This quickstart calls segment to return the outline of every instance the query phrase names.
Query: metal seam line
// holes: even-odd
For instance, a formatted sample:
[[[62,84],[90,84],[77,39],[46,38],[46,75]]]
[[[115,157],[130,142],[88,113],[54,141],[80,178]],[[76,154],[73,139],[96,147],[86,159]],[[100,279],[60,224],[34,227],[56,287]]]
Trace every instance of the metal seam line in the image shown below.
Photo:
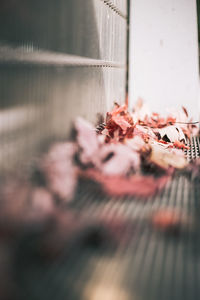
[[[41,50],[39,49],[35,49],[32,47],[19,47],[13,48],[9,46],[0,46],[0,64],[8,64],[6,63],[21,64],[43,65],[50,66],[67,66],[82,67],[80,66],[87,67],[105,67],[120,68],[124,68],[125,64],[117,62],[95,59],[79,56],[66,54],[57,52]]]

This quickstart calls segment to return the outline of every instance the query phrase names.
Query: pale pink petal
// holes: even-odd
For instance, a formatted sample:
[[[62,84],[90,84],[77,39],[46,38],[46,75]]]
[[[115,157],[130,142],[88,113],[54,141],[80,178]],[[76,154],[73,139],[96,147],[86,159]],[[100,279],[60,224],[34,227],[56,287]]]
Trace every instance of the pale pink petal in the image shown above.
[[[89,163],[93,161],[93,157],[98,150],[99,146],[99,144],[96,132],[94,127],[87,121],[81,118],[77,118],[75,122],[75,128],[77,131],[77,141],[82,151],[80,155],[81,162],[85,164]]]
[[[99,151],[99,156],[101,163],[97,166],[99,170],[103,173],[109,175],[126,175],[131,169],[138,170],[138,169],[140,165],[140,154],[135,151],[134,151],[129,147],[125,145],[121,144],[110,144],[103,146]],[[106,159],[109,155],[109,154],[113,155],[107,161]]]
[[[75,189],[77,182],[77,172],[73,162],[73,157],[76,150],[76,145],[72,143],[59,143],[52,146],[49,152],[44,157],[41,161],[40,168],[44,172],[47,182],[49,190],[56,195],[61,199],[68,201],[72,199],[74,194]]]

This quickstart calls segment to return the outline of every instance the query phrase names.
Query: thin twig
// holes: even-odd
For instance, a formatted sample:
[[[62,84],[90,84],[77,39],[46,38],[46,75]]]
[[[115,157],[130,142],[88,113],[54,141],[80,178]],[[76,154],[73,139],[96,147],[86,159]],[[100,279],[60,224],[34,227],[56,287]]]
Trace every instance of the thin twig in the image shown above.
[[[178,122],[173,122],[174,124],[178,123],[179,124],[184,124],[188,125],[191,124],[191,125],[195,124],[199,124],[200,122],[200,121],[192,122],[180,122],[176,121]]]

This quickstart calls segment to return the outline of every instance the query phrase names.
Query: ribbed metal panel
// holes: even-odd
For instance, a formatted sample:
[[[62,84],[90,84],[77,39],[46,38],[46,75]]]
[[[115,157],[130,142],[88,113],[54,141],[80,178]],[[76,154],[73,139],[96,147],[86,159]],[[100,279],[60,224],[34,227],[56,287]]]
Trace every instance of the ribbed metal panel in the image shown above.
[[[16,2],[17,1],[1,1],[0,32],[1,40],[16,45],[32,45],[36,47],[61,52],[87,56],[95,58],[99,58],[99,53],[98,34],[96,26],[93,4],[94,1],[90,0],[86,0],[83,5],[81,0],[70,1],[58,0],[40,1],[38,0],[34,1],[30,0],[26,1],[21,0]]]
[[[26,1],[22,0],[18,1],[4,0],[0,2],[0,81],[0,169],[5,171],[18,169],[29,162],[47,142],[67,138],[73,119],[77,116],[82,116],[95,124],[97,113],[105,114],[111,107],[114,101],[123,102],[125,98],[126,78],[126,33],[127,21],[121,10],[124,6],[117,2],[112,5],[108,1],[94,0],[74,0]]]
[[[71,54],[98,59],[125,62],[125,55],[126,45],[125,41],[126,35],[126,19],[116,13],[117,6],[107,5],[107,3],[100,0],[68,0],[48,0],[42,1],[38,0],[34,1],[30,0],[26,1],[21,0],[16,2],[9,0],[8,1],[2,0],[0,6],[0,41],[6,43],[16,46],[26,45],[41,49],[47,49],[52,51]]]
[[[14,168],[13,164],[18,167],[27,162],[33,156],[36,149],[40,149],[48,141],[58,140],[63,138],[67,139],[73,121],[76,116],[81,116],[95,123],[99,112],[105,113],[111,107],[110,99],[117,100],[122,103],[124,96],[124,88],[120,85],[125,79],[125,75],[123,69],[106,67],[102,71],[102,67],[72,67],[69,66],[65,68],[61,67],[19,66],[1,66],[0,75],[0,79],[1,83],[0,87],[1,103],[0,118],[1,122],[0,131],[0,165],[4,170]]]

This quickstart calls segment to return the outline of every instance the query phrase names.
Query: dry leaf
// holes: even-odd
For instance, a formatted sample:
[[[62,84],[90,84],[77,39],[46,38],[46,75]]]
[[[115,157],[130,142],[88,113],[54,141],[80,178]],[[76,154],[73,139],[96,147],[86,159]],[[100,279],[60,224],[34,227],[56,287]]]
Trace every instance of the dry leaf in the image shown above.
[[[187,164],[187,162],[183,152],[180,150],[176,149],[176,151],[173,149],[167,148],[165,145],[156,143],[151,145],[152,149],[150,156],[150,162],[155,164],[162,168],[167,170],[170,166],[174,167],[175,168],[180,169],[184,168]]]

